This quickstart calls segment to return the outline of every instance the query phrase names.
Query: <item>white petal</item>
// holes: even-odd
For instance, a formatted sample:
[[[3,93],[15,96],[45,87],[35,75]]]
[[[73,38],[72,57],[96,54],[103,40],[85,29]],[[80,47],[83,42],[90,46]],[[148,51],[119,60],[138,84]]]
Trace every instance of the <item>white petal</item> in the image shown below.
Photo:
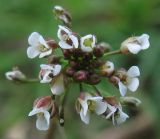
[[[88,110],[88,106],[87,101],[86,101],[79,99],[78,99],[82,107],[83,111],[83,115],[86,115]]]
[[[41,69],[48,70],[53,70],[53,65],[42,64],[40,65]]]
[[[27,56],[30,58],[34,58],[40,54],[40,51],[35,47],[31,46],[27,48]]]
[[[121,124],[126,121],[127,117],[128,119],[129,117],[127,114],[120,110],[119,112],[119,116],[117,117],[115,117],[116,124],[119,124],[117,125]]]
[[[108,103],[107,108],[108,108],[110,112],[106,117],[106,119],[108,119],[116,112],[117,108],[113,106],[112,106],[109,104]]]
[[[81,50],[85,52],[92,52],[92,48],[90,47],[82,46],[81,44]]]
[[[40,53],[39,58],[42,58],[51,54],[52,53],[52,49],[47,50],[49,51],[42,52]]]
[[[107,104],[106,103],[99,100],[97,102],[96,100],[95,113],[98,115],[102,114],[106,111],[107,107]]]
[[[128,89],[133,92],[135,92],[137,89],[139,85],[139,79],[137,78],[132,78],[129,83],[128,85]]]
[[[42,83],[50,83],[52,80],[51,76],[50,78],[49,75],[51,72],[49,71],[47,71],[43,77],[43,79],[39,82]]]
[[[51,90],[54,95],[62,95],[60,94],[64,93],[64,83],[63,76],[61,75],[59,76],[55,79],[55,81],[51,87]]]
[[[130,77],[135,77],[140,76],[140,72],[138,67],[137,66],[134,66],[130,67],[131,68],[127,71],[127,75]]]
[[[149,39],[149,35],[147,34],[142,34],[139,38],[138,36],[138,41],[142,44],[142,48],[143,50],[149,48],[150,44]]]
[[[65,42],[64,41],[60,41],[59,44],[59,46],[63,49],[72,49],[74,47],[70,45],[69,45]]]
[[[88,111],[86,115],[84,115],[83,109],[81,109],[80,114],[81,119],[85,124],[89,124],[90,119],[90,115]]]
[[[42,35],[38,34],[40,33],[34,32],[29,36],[28,41],[29,45],[34,46],[40,45],[39,44],[39,37]]]
[[[127,91],[127,87],[121,82],[118,83],[119,89],[121,96],[125,96]]]
[[[137,44],[133,43],[129,43],[127,47],[130,52],[134,54],[136,54],[141,50],[141,46]]]
[[[38,116],[36,123],[36,125],[37,129],[42,130],[48,130],[49,128],[49,124],[50,116],[49,112],[47,113],[45,113],[44,116]]]
[[[60,72],[62,67],[60,66],[62,65],[57,64],[56,66],[55,64],[54,71],[54,76],[58,75]]]
[[[79,42],[78,43],[78,38],[76,36],[72,35],[69,36],[69,37],[72,41],[73,42],[73,46],[76,48],[78,48]]]
[[[11,71],[12,72],[6,72],[5,75],[8,80],[12,80],[14,79],[11,77],[15,77],[15,73]]]
[[[41,35],[39,38],[39,43],[46,47],[46,48],[50,48],[43,37]]]
[[[28,116],[32,116],[39,113],[44,113],[45,111],[45,110],[41,108],[42,109],[33,108],[33,109],[29,114]]]
[[[45,111],[44,114],[44,116],[46,120],[48,125],[49,125],[50,121],[50,113],[47,111]]]

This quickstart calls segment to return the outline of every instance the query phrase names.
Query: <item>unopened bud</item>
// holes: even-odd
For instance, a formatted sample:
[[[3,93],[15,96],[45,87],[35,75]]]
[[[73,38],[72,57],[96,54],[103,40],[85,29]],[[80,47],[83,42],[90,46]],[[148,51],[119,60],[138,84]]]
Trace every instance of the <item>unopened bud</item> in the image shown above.
[[[116,86],[119,84],[117,83],[121,80],[116,76],[111,76],[109,79],[109,81],[115,85]]]
[[[94,85],[98,84],[101,80],[99,75],[95,73],[94,73],[89,76],[89,80],[87,82],[92,85]]]
[[[138,99],[134,97],[122,97],[120,98],[121,102],[122,103],[133,106],[137,106],[136,107],[140,105],[141,103],[142,102]]]
[[[15,81],[23,82],[26,78],[26,76],[17,68],[13,68],[13,70],[5,73],[5,75],[8,80]]]
[[[62,7],[60,6],[55,6],[53,10],[57,18],[62,21],[65,25],[70,26],[72,19],[70,13]]]
[[[65,58],[66,59],[70,59],[71,58],[73,53],[73,49],[63,49],[63,54]]]
[[[109,104],[113,106],[114,106],[118,105],[118,101],[117,101],[116,97],[112,96],[114,97],[110,96],[112,97],[104,97],[104,100]]]
[[[51,64],[58,64],[59,63],[61,58],[56,56],[50,56],[48,59],[48,63]]]
[[[73,76],[75,72],[74,68],[70,67],[67,67],[66,70],[66,74],[71,77]]]
[[[108,52],[112,49],[111,48],[110,44],[105,42],[102,42],[100,43],[96,46],[102,49],[104,53]]]
[[[102,64],[101,70],[101,74],[104,76],[108,76],[108,77],[112,75],[114,71],[114,66],[113,62],[107,61],[103,66]]]
[[[125,69],[123,68],[120,69],[116,71],[118,72],[115,73],[115,77],[116,76],[121,80],[126,80],[126,73],[127,73]]]
[[[103,43],[100,43],[94,48],[93,53],[95,57],[102,57],[104,53],[108,52],[110,49],[110,45],[106,43],[102,42]]]
[[[46,41],[47,43],[50,47],[51,48],[53,49],[58,48],[58,45],[55,40],[50,39]]]
[[[85,81],[87,78],[87,72],[83,70],[79,70],[81,71],[76,72],[74,75],[75,80],[79,81],[82,82],[80,81]]]

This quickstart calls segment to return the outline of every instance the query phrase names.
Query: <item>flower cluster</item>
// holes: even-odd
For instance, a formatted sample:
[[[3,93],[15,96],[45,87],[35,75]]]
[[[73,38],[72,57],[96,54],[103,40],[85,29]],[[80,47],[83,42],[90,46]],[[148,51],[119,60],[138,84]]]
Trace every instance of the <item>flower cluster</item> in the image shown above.
[[[131,37],[122,42],[120,48],[114,51],[110,51],[111,46],[107,43],[103,42],[98,42],[96,36],[92,34],[88,34],[84,36],[82,36],[76,32],[72,31],[70,27],[71,23],[71,17],[69,13],[63,7],[59,6],[54,6],[54,12],[57,18],[63,22],[65,26],[61,25],[58,26],[57,36],[59,40],[57,43],[55,40],[49,39],[49,40],[42,37],[38,32],[32,32],[28,39],[29,46],[27,49],[27,56],[32,59],[38,57],[47,59],[48,62],[44,63],[40,65],[39,79],[38,79],[40,83],[46,84],[50,84],[51,95],[42,97],[37,99],[34,103],[33,109],[28,116],[37,115],[36,127],[40,130],[45,130],[49,129],[50,119],[56,117],[60,120],[60,124],[63,124],[64,120],[64,113],[63,111],[65,106],[64,103],[66,99],[69,84],[74,83],[79,84],[81,90],[74,90],[79,96],[76,101],[76,109],[79,114],[81,119],[85,124],[89,124],[91,114],[95,114],[113,122],[114,125],[120,124],[126,121],[129,116],[123,111],[122,104],[133,104],[137,107],[141,102],[137,98],[131,97],[126,97],[128,90],[132,92],[136,91],[139,85],[139,80],[140,72],[138,66],[132,66],[127,70],[123,68],[116,69],[114,63],[108,60],[110,55],[117,54],[136,54],[143,50],[149,48],[149,35],[145,34],[138,36]],[[104,96],[95,85],[100,84],[103,78],[108,78],[111,84],[112,84],[119,89],[120,94],[119,98],[114,97],[112,93],[108,96]],[[26,76],[19,70],[15,70],[6,73],[6,76],[9,80],[28,81]],[[93,88],[91,92],[86,90],[84,87],[85,83]],[[60,49],[61,53],[57,54],[55,49]],[[58,100],[62,100],[62,101],[57,103]]]

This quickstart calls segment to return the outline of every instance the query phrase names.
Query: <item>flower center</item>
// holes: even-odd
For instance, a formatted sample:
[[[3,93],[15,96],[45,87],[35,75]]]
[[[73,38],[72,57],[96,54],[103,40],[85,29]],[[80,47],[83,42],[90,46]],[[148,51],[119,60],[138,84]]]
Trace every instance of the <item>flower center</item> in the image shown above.
[[[44,45],[40,44],[38,47],[38,50],[42,52],[44,52],[48,50]]]
[[[88,100],[87,102],[89,111],[92,112],[94,112],[96,103],[94,102],[96,101]]]
[[[89,39],[85,39],[83,43],[84,45],[84,46],[88,47],[92,47],[92,45],[93,39],[91,38],[87,38]]]

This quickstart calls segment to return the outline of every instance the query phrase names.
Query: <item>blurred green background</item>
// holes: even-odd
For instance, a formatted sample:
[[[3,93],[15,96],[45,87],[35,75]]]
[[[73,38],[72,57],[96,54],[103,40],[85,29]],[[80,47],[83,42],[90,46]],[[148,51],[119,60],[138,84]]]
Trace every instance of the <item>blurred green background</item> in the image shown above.
[[[130,130],[135,130],[142,125],[139,124],[149,122],[149,126],[146,130],[138,132],[138,136],[134,137],[136,139],[160,139],[160,115],[160,90],[160,63],[159,65],[160,54],[160,0],[76,0],[0,0],[0,83],[0,138],[7,139],[34,139],[36,138],[43,139],[46,133],[37,131],[35,127],[35,119],[27,116],[29,112],[32,108],[32,104],[35,98],[41,96],[50,94],[50,89],[48,85],[38,83],[18,85],[12,83],[6,80],[4,74],[14,66],[19,66],[22,71],[30,77],[37,77],[39,70],[39,64],[46,61],[38,58],[32,60],[27,58],[26,51],[28,45],[27,40],[31,32],[36,31],[42,34],[46,37],[57,39],[56,33],[60,22],[55,20],[52,11],[53,5],[62,5],[72,14],[73,20],[73,30],[83,35],[91,33],[96,35],[99,41],[105,41],[111,44],[114,50],[120,48],[120,43],[128,37],[134,35],[140,35],[147,32],[150,36],[150,40],[151,46],[148,50],[141,52],[137,55],[120,55],[111,57],[117,68],[122,67],[128,68],[132,65],[137,65],[141,68],[140,85],[138,90],[134,95],[142,100],[142,110],[146,118],[141,118],[137,125],[136,118],[132,118],[122,126],[124,129],[119,127],[115,128],[108,122],[103,119],[93,116],[89,126],[84,125],[80,120],[79,116],[74,109],[74,101],[78,95],[78,90],[75,85],[70,92],[68,107],[66,111],[66,123],[65,125],[66,135],[68,139],[81,139],[96,138],[96,136],[102,136],[99,138],[108,138],[109,135],[116,134],[125,134],[125,129],[130,127],[130,125],[135,125]],[[106,83],[100,86],[102,90],[105,89],[110,92],[118,93],[118,91],[106,82]],[[55,134],[56,134],[55,138],[62,138],[61,131],[56,130]],[[125,138],[115,137],[110,137],[110,139],[125,139]],[[131,139],[131,137],[125,137],[127,138]],[[109,132],[114,131],[113,133]]]

